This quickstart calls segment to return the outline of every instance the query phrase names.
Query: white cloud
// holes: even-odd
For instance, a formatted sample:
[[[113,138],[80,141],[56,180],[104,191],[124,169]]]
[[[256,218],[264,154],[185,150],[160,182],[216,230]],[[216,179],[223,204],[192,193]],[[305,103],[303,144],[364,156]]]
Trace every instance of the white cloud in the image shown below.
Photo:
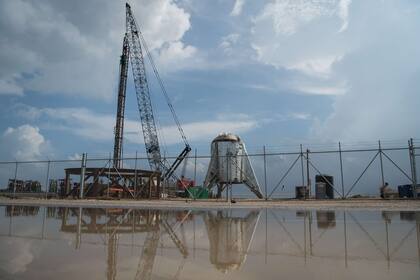
[[[39,159],[45,151],[46,152],[49,148],[49,143],[40,132],[38,127],[26,124],[15,128],[9,127],[2,135],[0,139],[1,146],[0,153],[3,159],[31,160]]]
[[[0,92],[18,95],[28,91],[32,91],[50,94],[65,94],[72,96],[94,97],[109,100],[114,94],[117,80],[118,60],[121,50],[122,40],[125,30],[125,4],[119,1],[82,1],[76,0],[71,2],[51,0],[41,1],[30,1],[18,0],[12,1],[0,0],[0,56]],[[156,1],[138,0],[131,3],[136,17],[151,50],[156,56],[163,55],[156,60],[161,68],[167,65],[169,70],[176,70],[180,68],[168,67],[176,64],[185,67],[189,65],[187,61],[196,53],[195,48],[182,42],[183,35],[190,29],[190,15],[171,0],[160,0]]]
[[[21,96],[23,95],[23,91],[22,87],[19,86],[16,81],[15,78],[8,78],[4,77],[6,78],[0,79],[0,96],[3,95],[10,95]]]
[[[329,78],[331,74],[333,65],[341,60],[343,56],[326,56],[324,57],[320,57],[306,60],[302,60],[297,62],[290,65],[286,65],[286,68],[292,70],[297,70],[307,75],[322,78]]]
[[[27,240],[19,239],[18,241],[11,239],[10,240],[2,243],[2,248],[4,249],[4,253],[7,249],[8,254],[2,254],[0,265],[1,270],[3,270],[10,274],[14,274],[26,272],[28,265],[30,265],[35,258],[32,252],[32,242]]]
[[[286,35],[291,35],[297,32],[298,29],[306,24],[308,24],[312,21],[322,17],[330,17],[335,16],[340,18],[343,22],[340,30],[344,30],[348,25],[348,8],[351,2],[347,0],[276,0],[276,1],[266,4],[262,12],[255,18],[255,22],[267,20],[267,19],[271,20],[276,33]]]
[[[113,140],[113,130],[111,129],[115,124],[115,116],[108,114],[99,114],[85,108],[37,108],[20,104],[21,109],[16,110],[20,116],[26,118],[36,116],[41,120],[45,116],[49,124],[45,126],[45,129],[58,130],[65,131],[82,137],[86,139],[97,141],[109,141]],[[247,116],[234,117],[226,115],[210,121],[201,121],[186,123],[182,125],[187,136],[190,141],[208,140],[213,138],[221,132],[243,133],[257,127],[257,122]],[[144,143],[139,121],[125,118],[124,135],[125,139],[131,143],[140,144]],[[161,133],[163,134],[165,141],[168,145],[179,143],[182,141],[178,129],[175,125],[161,126]],[[25,112],[29,112],[28,116]]]
[[[339,5],[338,14],[341,19],[342,19],[342,25],[339,31],[340,32],[341,32],[345,31],[348,27],[349,23],[349,18],[348,20],[349,14],[349,8],[352,1],[353,0],[340,0]]]
[[[347,88],[339,86],[329,86],[331,87],[325,86],[296,86],[295,89],[304,94],[313,95],[342,95],[346,93],[347,92]]]
[[[164,66],[165,72],[172,71],[182,68],[184,68],[193,61],[197,62],[199,58],[197,56],[197,48],[189,45],[184,45],[181,41],[177,41],[172,43],[168,44],[160,49],[159,53],[158,60],[159,65]]]
[[[337,96],[333,99],[332,112],[326,119],[315,121],[312,130],[312,136],[324,140],[358,141],[360,140],[401,139],[419,136],[416,128],[420,120],[418,110],[420,103],[418,92],[420,86],[418,79],[420,60],[420,55],[416,33],[414,26],[418,24],[418,15],[408,15],[404,12],[407,4],[399,2],[368,3],[366,2],[358,15],[360,19],[357,24],[360,29],[356,36],[360,37],[363,33],[363,41],[360,41],[359,46],[341,60],[336,70],[337,75],[345,77],[349,86],[346,94]],[[369,17],[370,11],[376,8],[375,24],[370,24]],[[385,34],[378,37],[377,34]]]
[[[82,156],[80,154],[76,153],[67,157],[69,158],[67,159],[72,160],[81,160],[82,158]]]
[[[240,36],[238,33],[234,33],[230,34],[221,38],[221,42],[218,47],[222,49],[224,53],[228,54],[232,54],[232,52],[236,43],[237,43]]]
[[[232,16],[239,16],[242,12],[243,6],[244,4],[244,0],[235,0],[234,6],[230,14]]]
[[[300,112],[293,112],[295,113],[290,113],[289,116],[291,119],[302,120],[307,120],[311,118],[311,114]]]
[[[253,24],[250,41],[251,46],[256,55],[255,59],[261,63],[273,66],[278,69],[284,69],[289,70],[290,79],[286,82],[290,89],[298,93],[325,95],[335,95],[345,93],[347,87],[341,86],[347,83],[345,76],[336,75],[335,70],[346,55],[351,52],[353,47],[359,42],[350,38],[347,32],[338,32],[344,25],[348,26],[349,9],[350,1],[328,0],[277,0],[266,4],[253,20]]]

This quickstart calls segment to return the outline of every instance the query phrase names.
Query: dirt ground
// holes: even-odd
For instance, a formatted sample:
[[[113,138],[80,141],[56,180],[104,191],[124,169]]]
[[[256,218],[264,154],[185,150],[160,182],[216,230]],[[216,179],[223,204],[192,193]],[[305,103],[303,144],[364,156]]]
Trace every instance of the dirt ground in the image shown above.
[[[306,209],[326,209],[330,210],[341,209],[350,209],[355,210],[360,209],[392,211],[420,211],[420,200],[394,200],[372,199],[349,199],[343,200],[339,199],[329,200],[315,200],[311,199],[305,200],[297,200],[293,199],[285,200],[251,200],[243,199],[237,200],[233,203],[222,200],[187,200],[183,199],[165,200],[105,200],[85,199],[81,200],[67,199],[53,199],[23,198],[13,199],[5,197],[0,197],[0,205],[26,205],[43,206],[66,207],[88,207],[121,208],[153,208],[157,209],[168,208],[191,209],[213,209],[236,208],[247,208],[251,209],[260,208]]]

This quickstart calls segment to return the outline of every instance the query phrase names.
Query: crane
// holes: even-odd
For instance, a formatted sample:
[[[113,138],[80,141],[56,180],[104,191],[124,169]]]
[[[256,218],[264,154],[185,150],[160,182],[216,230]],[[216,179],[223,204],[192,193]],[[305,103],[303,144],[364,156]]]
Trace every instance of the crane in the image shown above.
[[[113,163],[115,168],[119,169],[121,166],[121,161],[123,150],[122,151],[123,143],[124,115],[125,108],[126,90],[127,76],[128,68],[129,52],[128,39],[126,34],[123,40],[123,45],[122,54],[120,58],[120,68],[119,77],[120,77],[118,89],[118,99],[117,114],[115,130],[114,146]]]
[[[122,151],[122,142],[124,114],[126,84],[127,80],[128,61],[131,62],[138,108],[139,112],[148,161],[151,169],[162,173],[161,179],[164,180],[171,178],[178,179],[174,173],[183,160],[186,158],[191,149],[168,95],[163,82],[160,76],[144,38],[136,22],[130,5],[126,2],[126,32],[124,37],[122,54],[120,64],[120,76],[118,100],[117,120],[115,132],[114,155],[114,166],[119,167],[121,163]],[[172,164],[162,159],[161,153],[149,90],[142,46],[145,51],[166,101],[185,145],[184,149],[181,152],[176,158]]]

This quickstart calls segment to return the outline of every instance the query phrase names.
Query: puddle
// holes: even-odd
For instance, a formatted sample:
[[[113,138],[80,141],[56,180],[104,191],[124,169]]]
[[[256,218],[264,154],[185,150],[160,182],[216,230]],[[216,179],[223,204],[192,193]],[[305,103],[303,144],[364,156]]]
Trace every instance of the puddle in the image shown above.
[[[228,210],[169,210],[121,209],[0,206],[0,279],[212,279],[405,279],[420,279],[420,212],[284,210],[279,209],[249,210],[240,209]]]

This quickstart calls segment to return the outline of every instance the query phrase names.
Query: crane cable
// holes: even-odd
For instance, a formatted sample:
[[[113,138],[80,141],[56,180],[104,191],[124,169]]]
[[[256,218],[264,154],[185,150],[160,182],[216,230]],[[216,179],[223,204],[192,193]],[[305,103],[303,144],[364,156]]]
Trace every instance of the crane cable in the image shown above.
[[[153,59],[142,33],[139,27],[138,31],[141,41],[146,52],[148,58],[153,69],[153,71],[156,77],[166,100],[167,104],[170,109],[174,119],[182,138],[186,146],[189,146],[186,136],[182,128],[179,120],[176,114],[173,106],[168,95],[165,87],[161,78],[160,77]]]

